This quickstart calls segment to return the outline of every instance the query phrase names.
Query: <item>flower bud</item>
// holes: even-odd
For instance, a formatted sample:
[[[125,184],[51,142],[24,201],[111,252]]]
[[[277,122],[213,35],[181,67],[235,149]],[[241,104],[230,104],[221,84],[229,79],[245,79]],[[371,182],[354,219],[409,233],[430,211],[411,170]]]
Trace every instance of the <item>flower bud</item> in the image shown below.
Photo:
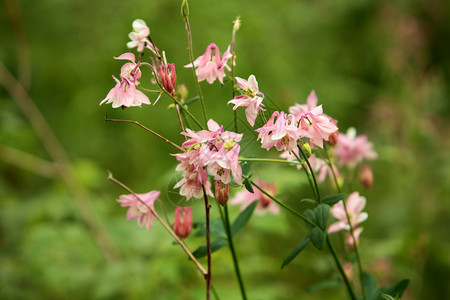
[[[307,156],[309,158],[312,154],[311,148],[309,144],[310,143],[303,143],[301,146],[302,149]]]
[[[181,207],[177,206],[175,210],[175,219],[173,227],[173,229],[176,235],[181,238],[186,238],[189,234],[192,228],[192,212],[190,207],[184,207],[184,212]]]
[[[368,165],[364,165],[360,168],[359,173],[359,177],[360,181],[366,189],[368,189],[372,186],[373,180],[373,175],[372,168]]]
[[[160,65],[159,68],[159,76],[162,84],[164,88],[168,93],[172,93],[175,87],[176,83],[176,78],[175,65],[173,64],[167,64],[165,65]]]
[[[179,84],[176,89],[177,95],[179,95],[180,101],[180,102],[184,104],[188,96],[188,90],[185,84]]]
[[[329,135],[327,142],[330,146],[332,146],[336,145],[338,140],[339,132],[337,129],[336,131],[335,131]],[[330,122],[337,126],[337,121],[334,119],[330,117],[329,118]]]
[[[189,14],[189,6],[187,0],[183,0],[182,2],[181,9],[181,14],[184,18],[188,18]]]
[[[220,205],[225,206],[229,199],[229,184],[223,184],[222,181],[218,180],[215,183],[215,196]]]

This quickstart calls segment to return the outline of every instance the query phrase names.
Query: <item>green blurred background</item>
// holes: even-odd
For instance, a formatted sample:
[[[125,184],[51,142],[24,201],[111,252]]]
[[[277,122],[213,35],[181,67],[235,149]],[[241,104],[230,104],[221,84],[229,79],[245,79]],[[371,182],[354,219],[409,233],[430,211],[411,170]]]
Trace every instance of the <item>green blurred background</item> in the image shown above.
[[[132,21],[142,17],[150,27],[153,41],[177,67],[178,83],[186,83],[192,97],[196,95],[191,70],[181,67],[189,62],[184,24],[180,14],[180,1],[173,1],[4,0],[0,4],[0,80],[0,299],[203,299],[204,283],[198,272],[158,223],[150,232],[125,219],[125,210],[114,201],[124,191],[107,180],[107,169],[138,193],[159,189],[168,211],[185,202],[172,188],[176,181],[174,149],[132,124],[103,122],[105,117],[137,120],[176,142],[182,143],[174,111],[167,108],[170,102],[165,96],[154,106],[121,110],[97,105],[114,85],[111,75],[118,77],[122,63],[112,59],[125,52]],[[266,96],[268,109],[286,109],[295,102],[304,103],[309,92],[314,88],[327,114],[336,118],[342,131],[353,125],[374,143],[379,159],[372,163],[376,181],[370,191],[359,191],[369,200],[366,209],[369,215],[361,241],[362,260],[366,268],[378,277],[380,284],[390,285],[404,277],[412,280],[404,299],[447,299],[450,295],[450,245],[449,230],[450,208],[450,4],[445,0],[397,1],[309,1],[287,0],[251,1],[222,1],[190,0],[190,6],[195,58],[200,55],[209,43],[214,42],[224,51],[231,40],[232,20],[241,15],[242,26],[237,35],[237,76],[244,77],[255,74]],[[331,277],[334,271],[333,262],[311,247],[284,269],[280,270],[281,262],[307,231],[303,225],[285,211],[277,216],[252,217],[248,228],[235,239],[244,279],[250,299],[345,299],[344,289],[331,289],[310,294],[307,287]],[[302,174],[290,168],[260,164],[254,167],[255,175],[278,183],[278,195],[293,206],[304,209],[297,201],[312,195]],[[234,278],[231,258],[227,248],[213,254],[213,283],[222,299],[239,299],[239,288]],[[233,114],[230,106],[225,109],[231,93],[229,83],[222,86],[202,83],[208,114],[220,123],[229,125]],[[276,156],[274,152],[262,152],[248,129],[245,133],[243,155]],[[14,78],[18,78],[55,135],[56,141],[20,89],[16,89]],[[202,219],[203,209],[200,201],[190,201],[196,221]],[[187,240],[192,249],[203,243],[203,239],[192,237]],[[145,69],[142,84],[150,88],[149,74]],[[190,107],[200,118],[199,102]],[[230,211],[234,217],[240,210],[234,206]],[[56,159],[63,164],[51,164]]]

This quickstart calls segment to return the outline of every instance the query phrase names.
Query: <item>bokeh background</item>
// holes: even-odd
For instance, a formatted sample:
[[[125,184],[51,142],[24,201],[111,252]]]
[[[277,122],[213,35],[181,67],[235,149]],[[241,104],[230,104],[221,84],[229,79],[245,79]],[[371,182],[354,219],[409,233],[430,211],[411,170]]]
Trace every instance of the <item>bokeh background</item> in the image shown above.
[[[202,220],[203,212],[201,201],[184,202],[172,188],[176,181],[174,149],[132,124],[104,122],[105,117],[137,120],[178,143],[182,141],[173,109],[168,109],[169,99],[162,97],[156,105],[122,110],[98,105],[114,84],[111,75],[119,76],[121,63],[112,58],[125,52],[132,21],[142,17],[150,27],[153,41],[177,67],[178,83],[186,83],[192,98],[196,95],[191,70],[181,67],[189,62],[184,24],[180,14],[180,1],[3,0],[0,6],[0,299],[203,299],[205,283],[191,263],[157,223],[150,232],[125,219],[125,211],[115,201],[124,191],[106,179],[108,170],[138,193],[159,189],[171,219],[175,205],[192,205],[195,220]],[[450,4],[445,0],[391,1],[300,1],[296,0],[222,1],[190,0],[190,6],[195,58],[200,55],[209,43],[214,42],[223,50],[230,44],[232,23],[236,16],[241,16],[242,26],[237,35],[237,77],[256,75],[270,109],[286,109],[295,102],[304,103],[309,92],[314,89],[327,114],[336,118],[342,131],[353,125],[374,143],[379,159],[372,163],[376,181],[369,191],[356,186],[368,200],[366,210],[369,214],[361,240],[362,261],[366,269],[376,275],[380,284],[390,285],[403,278],[412,279],[404,299],[445,299],[450,297],[450,238],[449,234],[450,202]],[[249,299],[346,299],[342,287],[308,294],[309,287],[334,275],[332,260],[310,247],[282,271],[280,264],[306,232],[302,224],[286,212],[276,215],[254,216],[235,240]],[[277,183],[279,197],[299,209],[306,209],[298,200],[312,195],[301,172],[272,165],[257,164],[252,172],[257,176]],[[213,255],[213,283],[221,299],[240,299],[229,250],[223,249]],[[220,123],[230,125],[233,113],[225,103],[231,99],[230,85],[202,83],[208,114]],[[243,155],[276,157],[277,153],[261,151],[251,131],[247,130]],[[189,237],[188,242],[192,249],[203,243],[203,238]],[[150,75],[145,69],[142,84],[151,88]],[[199,102],[190,109],[200,117]],[[235,217],[240,209],[232,206],[231,213]],[[218,217],[217,209],[213,208],[213,219]]]

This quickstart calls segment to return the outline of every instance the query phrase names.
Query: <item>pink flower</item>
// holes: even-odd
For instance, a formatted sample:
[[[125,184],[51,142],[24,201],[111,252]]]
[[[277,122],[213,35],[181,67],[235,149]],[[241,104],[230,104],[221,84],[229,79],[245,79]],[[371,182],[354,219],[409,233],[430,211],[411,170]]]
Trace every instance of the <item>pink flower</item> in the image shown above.
[[[215,196],[220,205],[225,206],[229,199],[229,184],[223,184],[223,182],[219,180],[215,181]]]
[[[357,164],[361,163],[365,159],[372,160],[377,158],[377,154],[373,149],[373,145],[367,139],[366,135],[362,135],[356,136],[356,131],[354,128],[350,128],[347,130],[347,134],[339,134],[337,143],[335,149],[334,154],[338,157],[338,161],[339,165],[346,165],[350,168],[354,168]]]
[[[264,98],[264,94],[259,91],[258,84],[254,75],[250,75],[248,81],[242,78],[236,77],[236,82],[239,88],[242,90],[242,94],[236,97],[228,102],[234,104],[233,110],[236,110],[239,106],[247,107],[245,110],[246,118],[250,125],[254,126],[257,115],[260,110],[264,110],[262,107],[262,102]]]
[[[111,89],[105,98],[100,103],[100,105],[107,103],[112,103],[113,108],[121,107],[140,106],[143,104],[151,104],[147,96],[135,87],[140,84],[138,81],[141,76],[141,72],[139,68],[139,64],[135,64],[135,56],[131,53],[125,53],[114,59],[123,60],[128,60],[132,62],[126,63],[122,66],[120,75],[121,81],[113,76],[113,78],[116,82],[115,87]]]
[[[130,220],[138,220],[139,227],[145,226],[149,230],[150,230],[154,221],[155,217],[151,212],[150,208],[154,209],[154,203],[160,194],[160,191],[152,191],[142,194],[136,194],[136,197],[132,194],[126,195],[121,195],[118,200],[122,207],[129,207],[126,217]]]
[[[363,222],[368,218],[368,214],[361,211],[365,208],[366,201],[365,197],[360,196],[358,192],[353,192],[348,196],[347,201],[347,212],[349,216],[351,226],[352,226],[355,239],[358,239],[362,229],[356,228],[359,224]],[[342,200],[336,204],[331,208],[331,213],[338,221],[330,225],[328,229],[328,233],[334,233],[343,230],[350,232],[350,226],[346,215],[344,206]],[[347,242],[352,239],[352,243],[347,243],[350,245],[354,244],[351,235],[345,239]]]
[[[197,58],[194,62],[184,66],[187,68],[195,67],[199,82],[206,80],[211,85],[217,78],[222,85],[223,83],[223,79],[225,76],[225,68],[230,71],[231,69],[227,64],[227,62],[232,56],[230,52],[230,45],[227,49],[221,58],[219,49],[217,45],[212,42],[206,49],[205,53],[201,56]]]
[[[322,105],[317,106],[318,100],[314,91],[312,90],[307,99],[307,104],[302,105],[296,104],[289,108],[290,113],[294,115],[299,124],[301,136],[309,138],[311,143],[321,148],[323,147],[323,140],[328,141],[330,137],[338,130],[337,123],[335,120],[323,113]]]
[[[190,207],[184,207],[184,211],[181,207],[177,206],[175,210],[175,218],[173,227],[175,234],[179,237],[183,239],[187,237],[191,231],[193,225],[192,218],[192,211]]]
[[[368,189],[372,186],[373,182],[373,175],[372,168],[368,165],[364,165],[360,168],[359,173],[359,177],[360,181],[366,189]]]
[[[254,193],[250,193],[248,190],[244,189],[239,192],[230,200],[232,205],[242,205],[241,210],[245,209],[249,205],[255,201],[258,201],[255,212],[260,215],[264,214],[267,212],[274,214],[279,214],[279,206],[270,198],[263,193],[257,188],[253,188]],[[274,183],[263,182],[255,178],[255,183],[270,194],[273,195],[276,193],[276,187]]]
[[[189,138],[181,145],[187,151],[174,155],[180,163],[175,170],[183,172],[183,177],[175,186],[175,188],[181,187],[180,194],[189,199],[193,197],[198,198],[203,197],[203,185],[208,196],[213,196],[211,189],[211,185],[208,179],[208,175],[213,176],[215,181],[219,181],[226,185],[230,183],[232,177],[238,185],[242,185],[242,170],[238,160],[240,149],[238,142],[242,139],[242,135],[232,132],[223,130],[223,126],[219,126],[215,121],[209,119],[208,124],[208,130],[203,130],[196,132],[188,129],[182,134]]]
[[[279,112],[275,111],[270,118],[266,124],[262,127],[256,130],[259,134],[257,140],[261,139],[261,147],[265,149],[269,149],[275,146],[278,151],[290,151],[296,147],[297,147],[297,141],[300,137],[300,133],[296,124],[295,116],[291,114],[287,115],[283,112]]]
[[[127,47],[131,49],[132,48],[137,47],[137,51],[139,52],[143,52],[145,47],[146,47],[152,51],[152,52],[156,53],[156,50],[154,46],[149,40],[148,38],[150,33],[150,29],[149,28],[144,21],[140,19],[137,19],[132,22],[133,31],[129,33],[129,37],[131,41],[127,43]]]

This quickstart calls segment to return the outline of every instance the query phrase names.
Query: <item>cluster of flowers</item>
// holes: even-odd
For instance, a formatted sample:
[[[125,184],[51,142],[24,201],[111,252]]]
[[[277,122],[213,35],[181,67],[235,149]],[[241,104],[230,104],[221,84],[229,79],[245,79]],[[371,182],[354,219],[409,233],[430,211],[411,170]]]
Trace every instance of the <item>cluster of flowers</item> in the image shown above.
[[[186,133],[181,133],[189,138],[182,145],[185,152],[174,155],[180,163],[177,167],[177,171],[183,171],[183,177],[175,186],[175,188],[181,187],[180,194],[186,197],[188,200],[193,197],[198,198],[202,198],[205,192],[208,196],[213,196],[211,189],[211,184],[208,179],[208,175],[212,176],[216,182],[216,192],[218,187],[221,189],[223,185],[229,186],[232,177],[236,184],[242,185],[242,170],[238,160],[240,149],[239,143],[243,135],[228,131],[224,131],[223,126],[219,126],[215,121],[209,120],[207,125],[209,130],[203,130],[196,132],[186,128]]]

